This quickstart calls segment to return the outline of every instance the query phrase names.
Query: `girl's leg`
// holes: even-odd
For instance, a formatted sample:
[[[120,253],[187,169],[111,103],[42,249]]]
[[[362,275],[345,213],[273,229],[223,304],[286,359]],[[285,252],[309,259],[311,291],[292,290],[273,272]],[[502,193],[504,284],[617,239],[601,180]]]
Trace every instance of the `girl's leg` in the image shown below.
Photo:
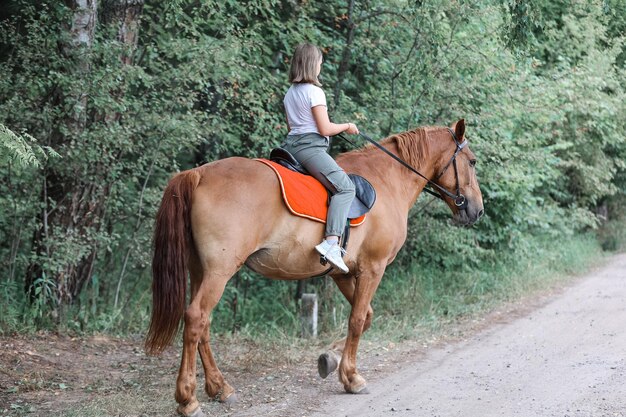
[[[325,138],[316,134],[308,134],[288,139],[282,146],[290,152],[304,167],[308,172],[325,186],[332,194],[329,206],[325,233],[325,237],[332,236],[341,236],[343,233],[349,209],[355,194],[355,188],[353,183],[345,172],[327,152],[328,143]]]

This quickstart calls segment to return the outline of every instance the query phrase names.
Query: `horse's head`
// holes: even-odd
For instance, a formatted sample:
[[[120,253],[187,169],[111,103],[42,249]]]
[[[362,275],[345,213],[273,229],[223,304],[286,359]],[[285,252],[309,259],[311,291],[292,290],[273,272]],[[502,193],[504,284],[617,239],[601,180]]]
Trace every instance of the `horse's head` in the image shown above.
[[[447,193],[441,190],[439,192],[451,210],[456,223],[462,225],[472,225],[483,215],[484,211],[482,195],[477,179],[475,170],[476,158],[470,149],[464,135],[465,131],[465,124],[463,118],[453,125],[451,129],[445,132],[445,137],[437,141],[441,147],[440,156],[436,162],[434,182],[445,189]]]

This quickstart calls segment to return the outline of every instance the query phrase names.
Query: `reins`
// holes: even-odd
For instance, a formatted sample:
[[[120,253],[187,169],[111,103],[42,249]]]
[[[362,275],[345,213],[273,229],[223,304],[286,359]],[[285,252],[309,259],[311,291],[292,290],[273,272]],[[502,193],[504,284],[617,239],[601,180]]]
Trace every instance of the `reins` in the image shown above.
[[[403,166],[427,181],[427,185],[435,188],[452,199],[457,207],[464,209],[467,205],[467,201],[464,195],[460,193],[460,188],[456,161],[456,157],[461,150],[467,145],[467,140],[464,139],[460,144],[453,129],[448,128],[456,144],[456,149],[451,159],[438,176],[434,180],[438,180],[452,164],[455,172],[456,188],[456,193],[453,193],[433,181],[422,174],[399,157],[372,139],[367,135],[363,133],[359,133],[359,135],[399,163]],[[424,191],[440,199],[444,199],[441,195],[428,188],[424,188]],[[335,136],[337,136],[356,147],[358,146],[341,134]]]

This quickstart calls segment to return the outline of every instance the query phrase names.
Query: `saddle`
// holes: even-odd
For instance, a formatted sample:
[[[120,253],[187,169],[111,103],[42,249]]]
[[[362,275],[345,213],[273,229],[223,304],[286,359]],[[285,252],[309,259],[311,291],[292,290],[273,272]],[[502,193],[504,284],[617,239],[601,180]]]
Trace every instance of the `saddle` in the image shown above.
[[[369,212],[375,203],[376,197],[376,192],[372,185],[364,178],[356,174],[347,174],[355,186],[355,195],[348,213],[348,219],[357,219]],[[275,148],[270,153],[270,161],[275,162],[288,169],[308,176],[310,175],[302,165],[286,150],[282,148]],[[328,190],[328,201],[330,198],[331,194]]]

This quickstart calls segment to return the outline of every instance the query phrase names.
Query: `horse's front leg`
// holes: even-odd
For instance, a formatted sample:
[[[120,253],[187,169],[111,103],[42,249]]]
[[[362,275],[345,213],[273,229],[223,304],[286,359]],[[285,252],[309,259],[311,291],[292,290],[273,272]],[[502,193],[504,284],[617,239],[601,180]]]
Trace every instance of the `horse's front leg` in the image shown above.
[[[327,352],[320,355],[318,359],[318,372],[321,377],[325,378],[331,373],[336,370],[341,360],[341,358],[347,338],[345,337],[340,340],[333,343],[327,351]],[[353,303],[355,289],[355,278],[343,276],[333,277],[335,282],[342,293],[352,307]],[[370,303],[366,317],[362,332],[365,332],[371,325],[373,317],[373,310]]]
[[[358,372],[356,366],[356,358],[359,341],[362,334],[366,328],[366,323],[369,325],[367,318],[370,307],[370,303],[383,275],[384,267],[378,268],[372,268],[358,275],[356,280],[351,312],[349,320],[348,334],[346,339],[342,356],[339,366],[339,379],[343,384],[346,391],[350,393],[362,393],[366,392],[366,381]]]

